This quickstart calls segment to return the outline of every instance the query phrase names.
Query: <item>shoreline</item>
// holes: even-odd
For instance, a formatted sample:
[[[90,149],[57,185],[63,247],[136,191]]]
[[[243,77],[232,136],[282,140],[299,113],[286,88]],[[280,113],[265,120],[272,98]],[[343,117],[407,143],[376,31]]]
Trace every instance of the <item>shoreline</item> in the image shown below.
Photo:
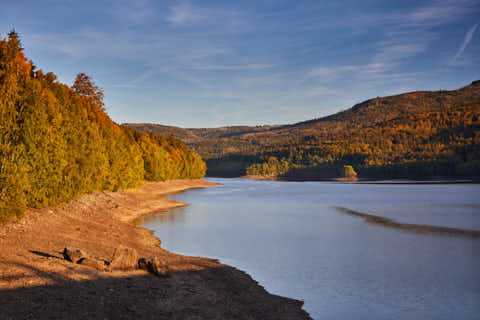
[[[480,177],[460,177],[456,178],[448,177],[428,177],[406,178],[368,178],[356,177],[334,178],[319,178],[311,179],[288,177],[269,176],[247,175],[245,176],[236,177],[236,178],[263,181],[292,182],[332,182],[347,183],[370,184],[468,184],[473,183],[475,184],[480,183]]]
[[[135,317],[162,319],[181,319],[193,316],[200,319],[311,319],[302,308],[304,302],[270,294],[246,273],[235,268],[222,264],[218,260],[199,257],[191,257],[172,253],[160,247],[161,240],[153,235],[153,231],[133,223],[136,219],[157,212],[188,205],[165,197],[165,195],[194,188],[220,186],[204,180],[175,180],[166,182],[148,182],[137,188],[115,192],[104,191],[85,195],[66,204],[40,209],[29,209],[24,219],[19,222],[11,222],[0,226],[0,299],[1,303],[0,318],[30,319],[33,314],[37,319],[58,318],[111,318],[130,319]],[[78,248],[88,252],[92,258],[109,259],[114,251],[120,245],[135,249],[141,257],[157,256],[168,266],[169,276],[165,278],[154,276],[143,270],[105,272],[63,260],[61,252],[65,247]]]

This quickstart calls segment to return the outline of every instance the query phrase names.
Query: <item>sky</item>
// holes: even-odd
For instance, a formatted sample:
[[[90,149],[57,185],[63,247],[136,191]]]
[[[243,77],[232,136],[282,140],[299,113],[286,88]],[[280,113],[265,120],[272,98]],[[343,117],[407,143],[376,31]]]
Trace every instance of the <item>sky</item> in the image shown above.
[[[0,12],[0,35],[3,39],[13,27],[19,33],[28,58],[44,71],[55,73],[61,82],[71,85],[77,73],[86,72],[104,91],[107,111],[116,123],[144,122],[193,128],[242,125],[286,124],[325,116],[351,107],[355,104],[370,98],[418,90],[456,89],[480,78],[480,0],[399,1],[369,0],[324,1],[318,0],[244,0],[240,1],[186,0],[31,0],[2,1]]]

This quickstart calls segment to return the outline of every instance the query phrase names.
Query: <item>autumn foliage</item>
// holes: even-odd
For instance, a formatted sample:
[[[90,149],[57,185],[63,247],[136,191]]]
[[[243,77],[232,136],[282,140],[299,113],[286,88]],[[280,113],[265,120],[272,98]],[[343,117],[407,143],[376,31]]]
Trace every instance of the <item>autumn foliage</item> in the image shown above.
[[[136,186],[144,180],[157,180],[196,178],[204,177],[206,165],[197,154],[191,151],[177,139],[156,134],[144,134],[116,124],[106,114],[103,103],[103,91],[86,75],[80,72],[72,87],[59,83],[53,73],[44,73],[25,57],[17,33],[10,32],[7,39],[0,39],[0,221],[22,217],[25,208],[51,205],[74,198],[81,194],[101,190],[116,190]]]
[[[456,90],[420,91],[370,99],[351,108],[333,115],[289,125],[263,126],[240,126],[205,129],[185,129],[148,124],[129,124],[134,128],[143,131],[168,132],[174,134],[205,159],[208,166],[208,176],[229,176],[254,175],[275,176],[287,179],[309,180],[342,177],[344,165],[351,165],[359,177],[380,178],[461,177],[480,177],[480,81],[474,81],[469,85]]]

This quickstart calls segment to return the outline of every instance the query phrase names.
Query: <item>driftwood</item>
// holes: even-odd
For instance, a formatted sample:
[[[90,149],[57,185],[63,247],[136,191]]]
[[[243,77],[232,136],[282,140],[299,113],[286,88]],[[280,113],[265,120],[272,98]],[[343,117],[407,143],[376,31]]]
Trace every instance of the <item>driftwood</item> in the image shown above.
[[[65,248],[63,252],[63,255],[65,259],[69,261],[74,263],[78,263],[81,260],[87,257],[87,254],[81,250],[79,249],[73,249]]]
[[[161,277],[169,276],[169,269],[166,261],[156,256],[145,258],[138,258],[137,250],[121,246],[119,246],[114,252],[110,260],[108,261],[96,259],[91,257],[85,252],[79,249],[75,249],[65,248],[63,252],[65,259],[71,262],[96,269],[102,271],[111,271],[115,270],[128,271],[139,269],[144,270]]]
[[[138,263],[138,255],[136,250],[127,247],[119,246],[114,252],[109,264],[109,268],[112,270],[121,270],[126,271],[133,270],[137,269]]]
[[[63,255],[65,259],[71,262],[94,268],[98,270],[102,270],[103,271],[108,269],[105,261],[96,259],[91,257],[85,252],[80,249],[64,248]]]
[[[81,260],[77,263],[79,264],[93,268],[94,268],[101,271],[108,271],[108,267],[105,262],[105,261],[92,258],[85,258]]]
[[[154,257],[144,258],[139,259],[138,261],[138,265],[139,269],[145,270],[158,276],[163,276],[161,277],[169,276],[169,272],[168,265],[165,261],[155,256]]]

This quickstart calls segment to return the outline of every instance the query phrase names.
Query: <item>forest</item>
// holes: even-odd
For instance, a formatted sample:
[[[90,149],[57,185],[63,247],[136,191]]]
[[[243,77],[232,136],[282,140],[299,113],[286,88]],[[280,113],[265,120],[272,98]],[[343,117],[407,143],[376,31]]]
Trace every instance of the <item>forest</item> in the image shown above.
[[[103,101],[103,90],[96,85],[90,77],[80,72],[71,87],[57,81],[56,75],[50,72],[45,73],[25,57],[18,34],[13,30],[6,38],[0,40],[0,221],[20,219],[28,207],[49,206],[73,199],[82,194],[103,190],[117,190],[136,186],[145,180],[158,181],[173,179],[202,178],[205,174],[206,166],[201,157],[176,138],[153,133],[143,133],[115,123],[107,115]]]
[[[206,160],[208,168],[207,175],[231,177],[248,175],[267,176],[291,180],[315,180],[342,177],[344,166],[352,166],[359,178],[413,178],[436,177],[480,177],[480,81],[475,81],[458,90],[418,91],[367,100],[339,113],[290,125],[261,126],[251,127],[239,126],[208,129],[181,129],[186,143]],[[164,127],[153,124],[128,125],[142,131],[164,132]],[[170,127],[169,132],[175,133]]]

